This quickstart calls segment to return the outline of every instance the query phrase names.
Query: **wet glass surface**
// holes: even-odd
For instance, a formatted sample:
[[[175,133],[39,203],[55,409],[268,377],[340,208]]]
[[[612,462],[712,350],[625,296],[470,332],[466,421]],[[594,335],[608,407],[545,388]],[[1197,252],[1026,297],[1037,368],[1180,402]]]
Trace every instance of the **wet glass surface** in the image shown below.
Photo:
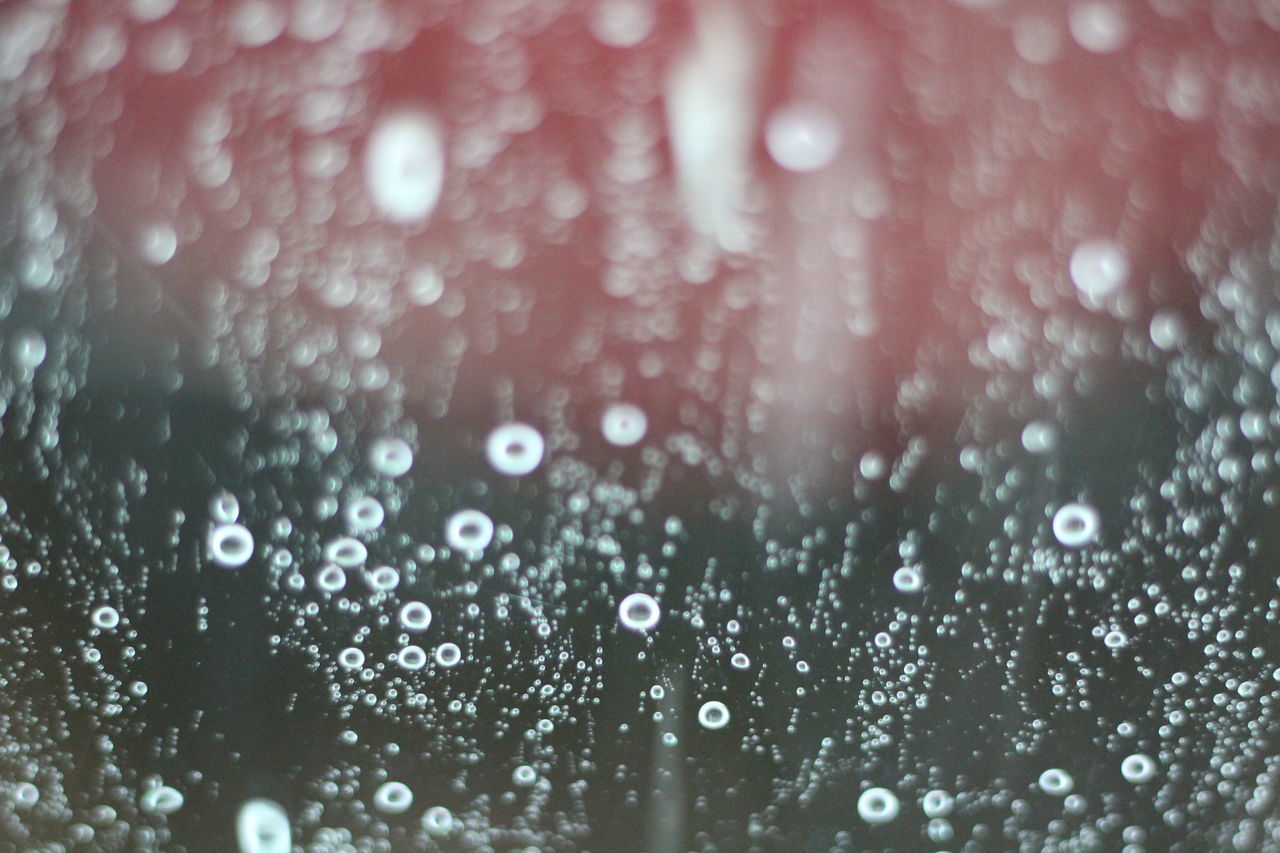
[[[965,0],[886,2],[214,0],[7,0],[0,21],[0,850],[277,851],[1125,851],[1278,851],[1280,596],[1280,5],[1254,2]]]

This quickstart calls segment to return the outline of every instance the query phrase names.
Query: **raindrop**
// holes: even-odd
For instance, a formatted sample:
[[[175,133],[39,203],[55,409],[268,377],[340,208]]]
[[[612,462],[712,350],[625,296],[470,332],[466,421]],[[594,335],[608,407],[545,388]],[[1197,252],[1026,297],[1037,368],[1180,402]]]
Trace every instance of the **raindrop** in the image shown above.
[[[346,586],[346,574],[339,566],[331,564],[319,570],[315,576],[316,585],[322,592],[333,593],[340,592]]]
[[[331,37],[339,31],[346,15],[346,5],[344,0],[294,0],[293,13],[289,23],[289,32],[291,36],[302,41],[319,42]]]
[[[1110,649],[1116,649],[1124,647],[1129,642],[1124,632],[1117,630],[1111,630],[1106,633],[1104,637],[1104,645]]]
[[[1146,754],[1136,753],[1125,757],[1122,761],[1120,766],[1121,774],[1126,781],[1135,784],[1141,784],[1149,781],[1156,775],[1157,769],[1156,762]]]
[[[409,809],[413,801],[413,794],[406,784],[396,781],[389,781],[379,786],[374,795],[373,804],[380,811],[387,814],[401,814]]]
[[[787,171],[805,173],[821,170],[833,162],[840,149],[843,134],[840,124],[831,112],[819,105],[810,103],[793,103],[778,108],[768,118],[765,125],[765,146],[775,163]]]
[[[942,818],[950,814],[954,806],[954,797],[946,791],[935,789],[927,792],[922,799],[921,806],[926,817],[933,818]]]
[[[348,536],[342,536],[332,540],[325,545],[323,550],[325,559],[343,568],[353,568],[361,565],[366,561],[368,554],[367,547],[360,541]]]
[[[918,569],[911,567],[901,567],[895,571],[892,580],[894,587],[899,591],[905,593],[915,593],[921,591],[924,582],[923,575]]]
[[[281,4],[275,0],[242,0],[231,14],[230,27],[233,35],[240,44],[246,47],[260,47],[270,43],[279,37],[283,32],[287,22],[287,15]]]
[[[541,462],[544,451],[544,440],[538,430],[531,426],[521,423],[509,423],[498,427],[491,432],[486,443],[486,455],[492,467],[500,473],[510,476],[523,476],[533,471]]]
[[[618,609],[620,623],[624,628],[638,632],[646,632],[656,627],[662,615],[657,601],[650,595],[643,593],[632,593],[622,600]]]
[[[212,497],[209,503],[210,514],[215,522],[223,524],[230,524],[237,521],[239,514],[239,503],[235,496],[227,492],[223,491]]]
[[[398,613],[398,621],[405,630],[415,632],[425,631],[430,625],[432,621],[432,612],[428,605],[420,601],[411,601],[403,604]]]
[[[366,574],[366,582],[372,591],[383,592],[395,589],[399,585],[400,575],[395,568],[388,566],[379,566]]]
[[[1081,48],[1092,53],[1103,54],[1113,53],[1123,47],[1128,38],[1129,28],[1124,10],[1116,0],[1085,0],[1073,4],[1068,13],[1068,25],[1073,38]]]
[[[1098,536],[1100,529],[1100,517],[1096,509],[1089,505],[1078,503],[1069,503],[1060,507],[1054,516],[1052,526],[1054,535],[1063,546],[1070,548],[1081,548],[1093,542]]]
[[[128,6],[129,12],[136,20],[144,22],[152,22],[157,21],[168,15],[177,5],[178,0],[129,0]]]
[[[1039,777],[1038,785],[1045,793],[1055,796],[1064,797],[1072,791],[1074,784],[1072,777],[1064,770],[1057,768],[1046,769]]]
[[[657,17],[651,0],[597,0],[588,17],[588,26],[593,36],[606,46],[618,48],[632,47],[643,41],[653,29]]]
[[[465,552],[481,552],[492,542],[494,531],[494,522],[484,513],[475,509],[464,509],[453,514],[447,521],[445,532],[446,540],[451,548]]]
[[[29,330],[22,332],[15,336],[11,342],[11,353],[15,366],[22,371],[33,370],[41,365],[47,356],[47,344],[44,337],[38,332]]]
[[[433,806],[424,813],[421,821],[423,829],[431,836],[437,838],[447,836],[453,829],[454,819],[450,810],[442,806]]]
[[[730,713],[728,708],[722,701],[712,700],[704,703],[698,711],[698,722],[704,729],[714,730],[724,728],[730,722]]]
[[[417,670],[422,668],[427,663],[427,654],[420,646],[414,645],[408,645],[397,652],[396,662],[402,668],[408,670]]]
[[[93,611],[90,618],[93,626],[101,630],[112,630],[118,626],[120,622],[120,617],[118,611],[113,607],[106,605],[102,605]]]
[[[1092,298],[1103,298],[1113,293],[1127,282],[1131,271],[1129,258],[1119,245],[1109,240],[1098,239],[1084,242],[1077,246],[1072,253],[1069,264],[1070,277],[1079,291]]]
[[[1026,451],[1033,454],[1043,454],[1051,452],[1056,448],[1058,440],[1058,431],[1055,425],[1046,421],[1032,421],[1025,426],[1021,435],[1021,443]]]
[[[443,667],[448,668],[454,667],[461,661],[462,655],[461,649],[455,644],[451,642],[446,642],[436,648],[434,655],[437,664]]]
[[[394,478],[399,477],[408,472],[413,462],[413,454],[411,449],[405,441],[398,438],[389,437],[377,439],[370,447],[369,454],[369,461],[372,468],[378,473]]]
[[[900,809],[900,804],[896,795],[888,789],[879,787],[874,787],[868,789],[861,794],[857,802],[857,810],[859,815],[864,821],[874,824],[890,822],[896,818]]]
[[[40,791],[32,782],[22,782],[15,785],[11,793],[11,797],[16,808],[22,810],[30,809],[36,805],[40,798]]]
[[[386,218],[394,222],[407,223],[424,220],[434,211],[443,187],[445,154],[440,126],[435,119],[425,113],[401,112],[382,118],[370,134],[365,155],[365,175],[369,191],[375,205]]]
[[[413,304],[420,306],[430,306],[439,301],[444,291],[444,277],[438,269],[432,266],[424,266],[418,268],[409,274],[406,281],[406,298]]]
[[[237,523],[215,525],[210,531],[207,542],[209,555],[213,561],[224,568],[232,569],[241,567],[252,557],[254,549],[254,540],[248,529]]]
[[[364,665],[366,659],[363,651],[355,647],[348,647],[340,651],[337,658],[339,665],[348,670],[356,670],[360,668]]]
[[[1172,351],[1182,344],[1186,339],[1188,332],[1186,323],[1179,314],[1168,310],[1163,310],[1155,313],[1151,319],[1149,327],[1149,333],[1152,343],[1162,351]]]
[[[184,796],[177,790],[169,786],[161,784],[147,789],[139,799],[139,806],[143,812],[151,814],[167,815],[178,811],[184,803]]]
[[[354,533],[361,533],[376,530],[381,526],[385,518],[385,511],[381,503],[375,498],[371,496],[364,496],[348,504],[345,511],[346,518],[349,526]]]
[[[604,411],[601,422],[601,430],[606,441],[613,445],[623,447],[635,445],[643,438],[647,430],[648,422],[646,414],[636,405],[625,403],[616,403],[611,405]]]
[[[145,227],[140,231],[138,241],[138,249],[140,256],[146,263],[157,266],[165,264],[175,256],[178,243],[176,232],[172,226],[165,224],[154,224]]]
[[[1060,56],[1062,48],[1062,36],[1060,24],[1050,17],[1033,14],[1029,14],[1020,19],[1015,25],[1013,33],[1014,46],[1020,57],[1031,64],[1042,65],[1052,62]]]
[[[270,800],[258,798],[249,800],[242,804],[238,812],[236,822],[236,834],[240,853],[290,853],[292,849],[291,827],[286,813],[279,804]]]

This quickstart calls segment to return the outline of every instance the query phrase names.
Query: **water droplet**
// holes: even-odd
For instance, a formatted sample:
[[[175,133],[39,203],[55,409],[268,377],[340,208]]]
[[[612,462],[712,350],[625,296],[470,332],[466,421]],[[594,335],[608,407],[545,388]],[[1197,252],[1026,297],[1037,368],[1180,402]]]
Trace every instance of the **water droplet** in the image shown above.
[[[661,611],[657,601],[650,595],[643,593],[632,593],[623,599],[619,606],[618,611],[620,623],[626,629],[639,632],[646,632],[656,627],[661,617]]]
[[[730,722],[730,713],[728,708],[722,701],[712,700],[704,703],[698,711],[698,722],[704,729],[714,730],[724,728]]]
[[[806,173],[821,170],[832,163],[840,150],[843,134],[840,124],[831,112],[820,105],[809,103],[793,103],[778,108],[768,118],[765,125],[765,144],[768,152],[777,165],[788,171]]]
[[[860,817],[865,821],[873,824],[886,823],[895,819],[898,815],[900,808],[899,800],[893,792],[885,788],[875,787],[866,790],[859,797],[857,803],[857,810]]]
[[[646,414],[637,406],[626,403],[616,403],[611,405],[604,411],[601,421],[601,429],[604,437],[610,444],[623,447],[635,445],[642,440],[647,430],[648,422]]]
[[[425,220],[435,210],[443,188],[445,151],[440,126],[434,118],[424,113],[400,112],[383,118],[376,124],[368,140],[365,158],[365,173],[368,189],[375,205],[385,218],[394,222],[407,223]]]
[[[387,814],[401,814],[409,809],[413,801],[412,791],[403,783],[396,781],[389,781],[379,786],[374,795],[373,802],[376,809]]]
[[[1070,276],[1076,287],[1085,295],[1098,299],[1108,296],[1124,285],[1128,280],[1130,273],[1130,263],[1128,257],[1118,244],[1112,241],[1099,239],[1087,241],[1078,245],[1071,255],[1069,266]]]
[[[544,451],[544,441],[541,434],[534,427],[521,423],[509,423],[498,427],[491,432],[486,443],[486,455],[491,465],[500,473],[510,476],[523,476],[535,470],[541,462]]]
[[[249,800],[242,804],[237,814],[236,825],[237,842],[241,853],[290,853],[292,849],[291,827],[286,813],[280,805],[270,800],[258,798]]]

